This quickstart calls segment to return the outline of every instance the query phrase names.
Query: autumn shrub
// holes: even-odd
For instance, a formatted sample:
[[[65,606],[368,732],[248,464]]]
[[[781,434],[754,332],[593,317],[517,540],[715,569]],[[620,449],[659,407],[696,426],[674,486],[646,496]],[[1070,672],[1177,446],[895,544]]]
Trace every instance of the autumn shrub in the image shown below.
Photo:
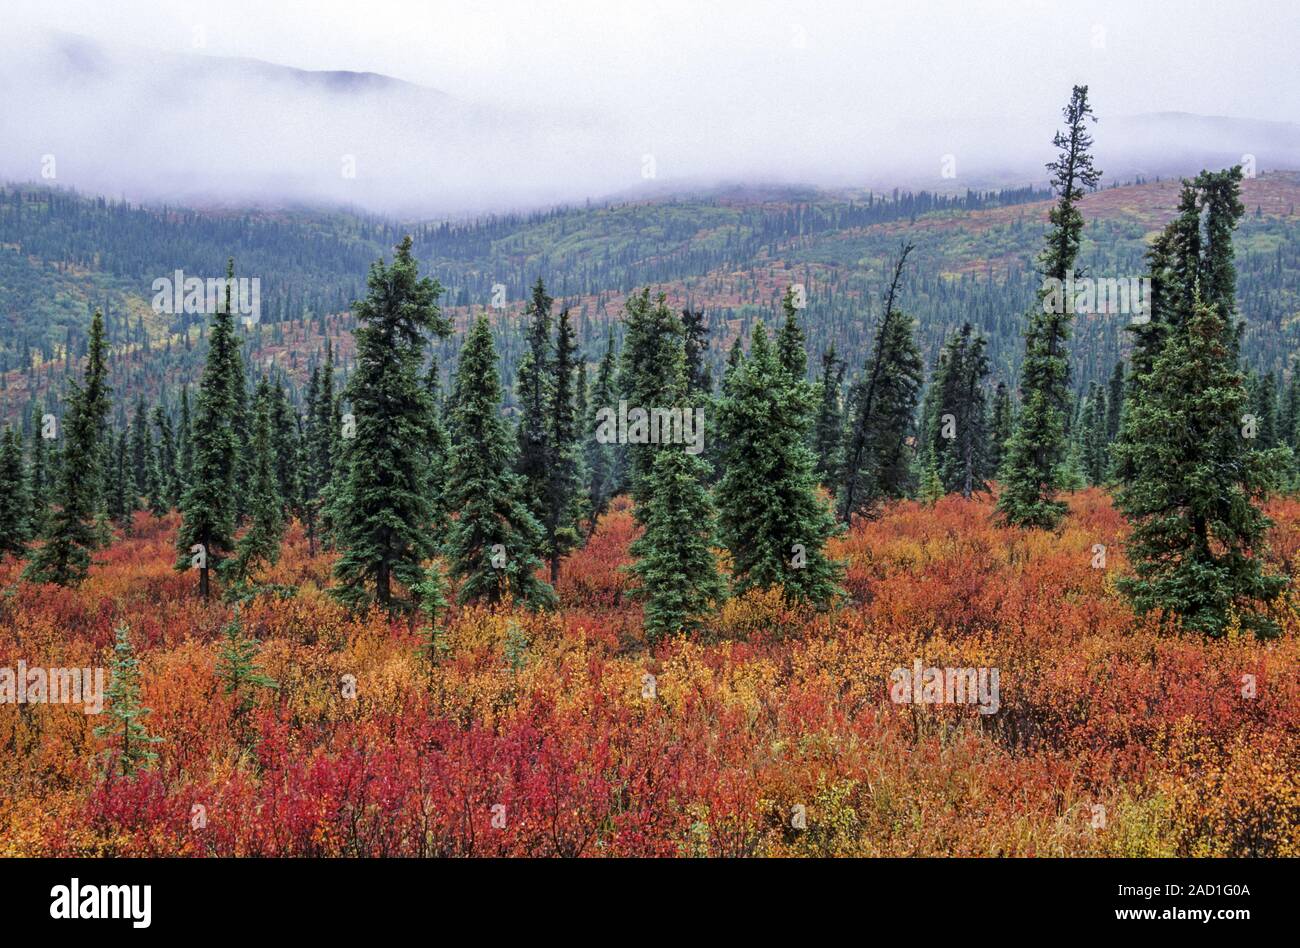
[[[131,628],[159,761],[132,777],[106,773],[93,718],[74,705],[0,705],[0,855],[563,856],[1300,855],[1300,613],[1291,594],[1275,605],[1282,637],[1263,643],[1234,631],[1217,642],[1174,635],[1156,621],[1136,619],[1114,586],[1124,569],[1124,524],[1102,490],[1072,494],[1069,515],[1058,532],[1023,532],[995,525],[990,497],[895,504],[832,542],[831,555],[848,561],[845,602],[823,614],[791,607],[778,590],[750,592],[723,605],[701,636],[646,644],[638,605],[625,595],[635,522],[626,499],[617,500],[588,544],[563,562],[555,613],[469,607],[449,611],[442,651],[429,654],[419,619],[348,613],[327,594],[332,552],[311,554],[298,524],[290,529],[284,557],[259,580],[299,591],[255,596],[240,607],[241,628],[256,642],[256,665],[279,687],[256,690],[243,713],[216,671],[232,603],[197,601],[193,577],[172,569],[175,519],[137,514],[132,533],[100,552],[87,582],[71,589],[21,583],[15,563],[0,563],[0,666],[107,666],[116,626]],[[998,669],[1000,707],[991,715],[969,705],[921,705],[891,701],[890,672],[922,666]],[[1300,547],[1300,501],[1273,501],[1270,557],[1294,576]]]

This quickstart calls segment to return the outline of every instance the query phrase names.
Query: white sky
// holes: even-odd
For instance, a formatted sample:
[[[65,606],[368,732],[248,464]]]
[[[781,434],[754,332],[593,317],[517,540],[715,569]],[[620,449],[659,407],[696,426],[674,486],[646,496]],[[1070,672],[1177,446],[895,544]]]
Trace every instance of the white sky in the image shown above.
[[[777,0],[603,0],[596,2],[397,0],[42,0],[5,13],[12,50],[0,52],[0,178],[30,179],[46,153],[59,157],[59,181],[111,194],[308,196],[385,208],[483,208],[623,193],[644,185],[643,156],[654,155],[659,184],[765,180],[880,186],[959,187],[1038,180],[1072,84],[1086,83],[1097,115],[1097,153],[1108,176],[1167,171],[1154,161],[1186,153],[1182,172],[1258,152],[1263,167],[1300,167],[1300,132],[1183,122],[1176,141],[1147,118],[1124,125],[1121,116],[1169,111],[1300,123],[1300,4],[1297,0],[1058,2],[951,0],[784,2]],[[452,95],[454,105],[439,118],[331,90],[310,92],[261,81],[256,71],[225,70],[202,76],[183,59],[150,59],[149,48],[181,54],[251,57],[306,69],[372,71],[432,87]],[[64,82],[60,60],[20,40],[24,28],[77,33],[125,57],[79,84]],[[940,180],[940,156],[957,155],[958,178]],[[338,161],[345,154],[357,157],[356,179],[341,179]]]
[[[1294,0],[1055,2],[952,0],[805,2],[670,0],[598,0],[591,2],[444,0],[220,0],[42,0],[5,17],[112,41],[191,51],[196,28],[205,32],[208,53],[251,56],[303,68],[378,71],[472,98],[693,115],[705,121],[720,109],[772,108],[792,119],[867,109],[877,118],[1054,113],[1073,82],[1085,82],[1110,114],[1173,110],[1300,122],[1299,5]]]

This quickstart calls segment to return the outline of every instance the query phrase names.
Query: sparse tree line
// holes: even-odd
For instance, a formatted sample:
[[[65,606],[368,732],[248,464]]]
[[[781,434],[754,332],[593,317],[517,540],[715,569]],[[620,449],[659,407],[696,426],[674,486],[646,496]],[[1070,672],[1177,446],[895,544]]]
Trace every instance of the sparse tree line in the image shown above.
[[[435,345],[452,334],[438,281],[420,276],[409,237],[369,269],[366,297],[357,303],[354,369],[336,392],[333,351],[313,370],[299,411],[281,379],[259,378],[250,392],[230,296],[210,324],[205,368],[195,390],[182,389],[177,413],[137,400],[128,422],[113,428],[102,317],[91,322],[83,379],[71,386],[57,440],[34,430],[29,449],[11,428],[0,439],[0,553],[26,558],[29,581],[77,584],[116,525],[129,531],[135,511],[180,512],[176,568],[195,571],[198,595],[210,597],[215,576],[234,600],[267,590],[260,577],[277,562],[287,523],[300,520],[310,544],[335,549],[332,593],[351,608],[424,613],[434,631],[453,579],[459,602],[553,607],[563,558],[586,541],[615,494],[630,493],[643,533],[631,549],[650,638],[698,630],[726,596],[779,586],[790,600],[822,610],[838,600],[843,566],[827,556],[826,541],[857,517],[873,517],[887,501],[984,492],[999,482],[998,517],[1017,528],[1056,529],[1066,511],[1059,493],[1089,484],[1115,486],[1117,504],[1132,522],[1132,575],[1119,582],[1140,612],[1157,612],[1197,631],[1220,635],[1233,620],[1266,635],[1274,628],[1258,607],[1279,597],[1286,580],[1264,573],[1258,557],[1268,523],[1260,508],[1268,492],[1295,485],[1300,416],[1300,372],[1279,398],[1275,378],[1242,373],[1232,234],[1243,212],[1237,168],[1185,181],[1179,213],[1150,248],[1151,318],[1134,326],[1129,361],[1076,398],[1070,385],[1070,312],[1039,306],[1029,314],[1018,404],[1005,384],[991,381],[986,339],[967,322],[947,337],[927,380],[914,320],[902,309],[909,243],[897,255],[867,358],[851,371],[830,346],[811,382],[799,294],[789,288],[779,327],[755,326],[747,351],[737,337],[716,386],[708,359],[708,323],[699,311],[676,312],[646,288],[626,301],[621,350],[610,332],[600,353],[583,353],[572,322],[537,279],[525,312],[525,350],[515,369],[514,418],[506,417],[496,327],[481,314],[467,332],[449,391],[442,393]],[[1085,223],[1078,202],[1101,178],[1091,162],[1087,87],[1075,87],[1049,170],[1057,198],[1039,265],[1044,281],[1083,277],[1077,263]],[[647,409],[704,410],[708,435],[702,455],[670,443],[609,443],[596,437],[599,412],[622,401]]]

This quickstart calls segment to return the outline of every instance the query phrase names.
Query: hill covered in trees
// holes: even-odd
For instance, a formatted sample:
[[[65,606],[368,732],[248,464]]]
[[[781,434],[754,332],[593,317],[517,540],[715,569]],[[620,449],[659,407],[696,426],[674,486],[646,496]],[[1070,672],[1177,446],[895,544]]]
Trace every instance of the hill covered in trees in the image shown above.
[[[500,301],[493,313],[510,403],[514,368],[523,347],[522,310],[538,276],[572,312],[581,355],[594,365],[607,332],[618,334],[626,296],[646,284],[663,290],[674,306],[703,310],[710,332],[706,357],[717,376],[732,340],[779,314],[781,297],[791,282],[806,286],[808,346],[813,367],[831,344],[852,365],[864,359],[890,267],[904,236],[915,244],[906,289],[926,365],[936,357],[947,335],[967,320],[987,338],[993,377],[1015,388],[1019,379],[1021,316],[1034,300],[1038,282],[1034,264],[1051,204],[1046,192],[1028,189],[948,197],[926,193],[852,194],[744,188],[697,198],[558,209],[550,212],[441,224],[400,223],[342,213],[205,211],[134,207],[62,192],[9,185],[0,190],[0,365],[5,381],[4,417],[32,413],[34,393],[57,405],[63,381],[84,354],[84,327],[93,308],[103,311],[121,396],[175,401],[178,386],[194,382],[201,363],[203,317],[154,313],[152,282],[180,270],[189,275],[219,278],[232,254],[242,274],[261,282],[261,322],[248,334],[249,364],[274,364],[300,405],[303,386],[331,339],[345,368],[351,356],[349,305],[362,294],[366,267],[410,231],[416,258],[445,287],[444,308],[462,330],[474,312]],[[1300,311],[1300,174],[1278,172],[1243,181],[1244,216],[1237,234],[1240,303],[1247,327],[1243,350],[1248,366],[1281,381],[1297,343],[1295,314]],[[1104,188],[1086,195],[1081,265],[1094,274],[1140,276],[1146,242],[1175,215],[1179,189],[1176,180]],[[1123,318],[1083,317],[1071,343],[1075,390],[1107,380],[1124,347]],[[438,356],[446,382],[460,334],[439,345]]]

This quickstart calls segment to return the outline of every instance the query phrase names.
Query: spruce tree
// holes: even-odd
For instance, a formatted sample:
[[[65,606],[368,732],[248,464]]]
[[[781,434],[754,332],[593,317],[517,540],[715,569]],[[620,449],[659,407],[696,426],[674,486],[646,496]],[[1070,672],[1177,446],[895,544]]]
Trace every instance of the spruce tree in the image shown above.
[[[1105,436],[1108,447],[1117,437],[1120,429],[1126,385],[1124,362],[1121,360],[1116,363],[1107,387],[1106,404]]]
[[[1249,398],[1249,411],[1254,416],[1255,440],[1258,447],[1263,448],[1275,447],[1280,443],[1277,407],[1276,382],[1275,376],[1270,372],[1262,376],[1253,371],[1248,377],[1247,386]]]
[[[324,363],[313,368],[310,378],[305,406],[301,451],[301,514],[306,528],[311,555],[315,555],[318,537],[328,541],[332,521],[329,513],[332,505],[335,459],[342,440],[342,419],[333,385],[333,345],[327,340]],[[431,523],[435,529],[440,527],[440,518],[436,509]],[[438,471],[431,469],[429,477],[436,482]]]
[[[924,450],[927,456],[926,469],[932,463],[945,493],[958,491],[968,500],[974,492],[988,489],[986,481],[992,472],[989,456],[986,399],[984,385],[988,372],[985,338],[974,335],[972,324],[966,323],[950,337],[945,345],[927,397],[930,404],[926,419]]]
[[[154,518],[160,518],[166,515],[170,507],[166,495],[166,491],[157,450],[151,447],[146,457],[145,464],[145,480],[143,486],[146,508]]]
[[[252,450],[251,417],[242,348],[242,341],[236,333],[234,337],[235,344],[228,370],[227,383],[229,388],[232,408],[231,429],[235,444],[235,483],[243,485],[252,481],[254,460]],[[236,526],[242,525],[248,513],[251,499],[245,491],[236,491],[232,499]]]
[[[277,690],[280,684],[263,672],[256,662],[259,645],[256,639],[244,636],[237,613],[234,619],[225,628],[216,666],[217,678],[223,683],[223,693],[233,698],[233,727],[237,741],[244,747],[250,745],[247,718],[255,705],[257,689]]]
[[[819,483],[833,493],[840,482],[844,435],[844,423],[841,391],[846,363],[837,358],[833,340],[821,360],[822,371],[815,390],[816,410],[812,431],[812,446]]]
[[[446,630],[440,620],[446,614],[449,604],[446,597],[446,581],[440,564],[435,561],[428,568],[424,579],[412,589],[418,599],[420,611],[425,617],[425,632],[426,640],[424,645],[430,664],[435,665],[439,664],[449,651]]]
[[[715,552],[715,512],[706,487],[707,462],[678,445],[670,445],[657,453],[645,485],[645,501],[637,507],[637,515],[645,530],[632,544],[630,553],[638,559],[631,570],[638,579],[637,595],[645,601],[644,625],[647,637],[652,643],[683,631],[689,634],[699,629],[705,616],[719,604],[725,595],[725,586],[718,572]],[[675,369],[676,407],[684,412],[692,410],[692,400],[704,396],[689,391],[684,347],[678,353]]]
[[[1068,445],[1066,455],[1058,467],[1058,485],[1061,490],[1072,493],[1082,489],[1088,484],[1084,468],[1083,453],[1082,445],[1078,439],[1072,437],[1067,440]]]
[[[130,461],[133,485],[139,490],[143,490],[148,478],[147,468],[153,445],[147,410],[143,396],[138,397],[130,427]]]
[[[638,408],[648,413],[655,409],[665,409],[672,400],[674,354],[682,343],[682,327],[679,317],[666,305],[666,298],[662,293],[652,302],[646,287],[641,293],[632,295],[626,303],[624,344],[621,354],[618,385],[620,398],[627,402],[629,413]],[[650,443],[629,443],[626,447],[628,486],[635,502],[642,502],[642,482],[649,472],[654,454],[663,445]]]
[[[1239,200],[1240,167],[1185,180],[1179,215],[1162,236],[1152,278],[1163,289],[1151,316],[1160,332],[1143,332],[1135,349],[1120,438],[1115,444],[1116,466],[1125,476],[1116,501],[1133,525],[1128,547],[1135,574],[1119,582],[1140,613],[1155,612],[1190,630],[1218,636],[1228,629],[1234,613],[1260,637],[1277,633],[1277,627],[1257,607],[1277,598],[1287,578],[1264,573],[1258,560],[1270,522],[1259,509],[1266,495],[1286,478],[1287,448],[1260,449],[1249,410],[1250,396],[1238,364],[1239,328],[1236,324],[1235,273],[1231,233],[1244,209]]]
[[[999,477],[1007,443],[1011,437],[1014,421],[1013,409],[1009,390],[1005,383],[998,381],[991,404],[989,426],[989,470],[992,477]]]
[[[1292,450],[1292,465],[1290,475],[1290,487],[1293,491],[1300,486],[1300,369],[1293,369],[1287,385],[1279,418],[1281,441]]]
[[[932,506],[946,494],[944,487],[939,475],[936,461],[933,455],[926,455],[923,468],[918,487],[918,497],[925,505]]]
[[[448,500],[448,475],[451,448],[450,437],[443,419],[441,401],[440,383],[437,363],[433,362],[425,376],[425,386],[429,396],[430,413],[424,440],[424,446],[428,475],[429,495],[432,509],[431,528],[441,543],[445,538],[449,529],[452,512]]]
[[[309,446],[310,467],[317,494],[315,509],[318,531],[328,548],[333,545],[334,520],[332,511],[342,468],[337,459],[341,453],[344,440],[342,433],[342,413],[334,382],[334,363],[332,343],[327,342],[325,361],[321,368],[320,387],[315,407],[315,421]]]
[[[276,486],[281,505],[282,517],[286,521],[302,510],[302,497],[301,458],[298,429],[298,418],[281,381],[277,381],[270,394],[271,451],[273,457]]]
[[[1274,600],[1287,583],[1285,577],[1263,573],[1258,558],[1270,522],[1259,509],[1264,496],[1276,486],[1286,449],[1258,450],[1241,436],[1241,419],[1248,397],[1235,361],[1230,323],[1210,305],[1201,302],[1188,324],[1171,333],[1143,384],[1142,398],[1129,404],[1125,419],[1126,437],[1116,446],[1134,474],[1118,493],[1117,504],[1134,525],[1127,547],[1135,574],[1118,583],[1140,613],[1155,612],[1174,618],[1183,628],[1211,635],[1224,633],[1233,610],[1260,636],[1276,633],[1276,625],[1256,611],[1256,603]]]
[[[152,415],[152,421],[157,433],[155,460],[158,470],[167,509],[177,506],[183,489],[177,453],[176,437],[170,418],[161,406],[155,406]]]
[[[314,448],[317,437],[317,405],[320,395],[320,367],[314,366],[310,375],[304,402],[300,452],[302,503],[302,518],[308,539],[310,554],[314,556],[316,551],[317,517],[321,487],[319,474],[315,465]]]
[[[1083,473],[1089,485],[1097,486],[1105,483],[1107,474],[1107,445],[1106,428],[1108,413],[1105,394],[1101,385],[1094,381],[1090,385],[1081,411],[1078,439]]]
[[[1144,380],[1148,377],[1169,333],[1186,322],[1184,301],[1193,295],[1200,250],[1200,213],[1196,188],[1191,182],[1183,180],[1178,215],[1154,240],[1146,255],[1151,283],[1148,312],[1145,319],[1125,327],[1133,338],[1124,397],[1126,409],[1141,400]],[[1117,446],[1128,437],[1128,426],[1122,419],[1112,452],[1111,475],[1122,484],[1130,483],[1134,475],[1128,459],[1131,455]]]
[[[1292,370],[1289,382],[1286,386],[1279,418],[1280,433],[1283,442],[1294,449],[1300,446],[1300,366]]]
[[[838,518],[848,524],[854,514],[870,516],[883,500],[907,495],[911,477],[911,460],[908,442],[922,382],[923,364],[915,341],[913,320],[896,307],[897,297],[908,255],[913,248],[909,242],[900,251],[884,301],[884,310],[876,332],[872,354],[850,393],[838,503]]]
[[[230,286],[233,279],[233,261],[229,261],[227,272],[227,287],[223,304],[215,316],[208,337],[208,348],[190,439],[193,454],[191,470],[181,504],[182,520],[177,539],[177,571],[197,569],[199,577],[198,592],[205,601],[211,596],[210,571],[217,568],[234,547],[236,485],[248,484],[247,480],[237,481],[239,465],[239,444],[235,428],[236,394],[230,379],[241,363],[231,309]]]
[[[380,260],[370,267],[367,298],[356,304],[356,367],[344,390],[357,419],[355,437],[345,441],[342,477],[334,504],[337,543],[343,552],[334,567],[337,597],[356,609],[373,601],[388,611],[410,608],[414,603],[393,593],[394,581],[409,589],[423,578],[423,563],[437,552],[437,543],[429,529],[433,514],[422,444],[431,410],[429,394],[420,377],[427,335],[448,336],[452,328],[436,304],[443,290],[435,280],[418,276],[418,265],[411,253],[411,237],[402,240],[390,266]]]
[[[729,380],[744,359],[744,350],[741,336],[737,335],[730,346],[717,393],[708,402],[709,419],[717,419],[722,401],[727,397]],[[710,436],[706,440],[704,454],[710,469],[710,482],[715,489],[725,472],[726,445],[724,436],[718,425],[713,423],[709,431]]]
[[[561,313],[557,324],[552,379],[547,389],[545,446],[547,450],[545,488],[543,500],[543,544],[541,553],[549,562],[552,587],[558,582],[560,558],[576,547],[579,541],[576,507],[580,484],[581,457],[578,439],[579,420],[575,413],[574,399],[576,343],[567,307]]]
[[[128,627],[122,626],[115,630],[114,654],[109,671],[110,682],[105,692],[106,704],[103,711],[109,722],[94,729],[95,736],[108,739],[110,746],[107,752],[107,760],[110,774],[116,764],[123,776],[134,775],[138,770],[150,768],[157,759],[157,754],[150,749],[162,739],[151,735],[141,721],[153,711],[141,704],[140,695],[139,664],[130,641]]]
[[[612,330],[608,336],[606,351],[599,365],[584,422],[585,465],[587,480],[587,504],[590,518],[590,529],[593,534],[599,517],[605,513],[614,490],[615,462],[614,449],[597,438],[597,415],[601,409],[616,410],[614,337]]]
[[[49,514],[49,493],[53,475],[50,453],[42,432],[42,426],[38,424],[33,426],[31,442],[29,473],[29,496],[31,504],[29,522],[31,537],[43,535]],[[44,413],[38,409],[35,418],[40,419]]]
[[[681,319],[683,330],[687,388],[690,396],[702,404],[705,397],[712,395],[713,386],[710,368],[707,361],[708,347],[708,328],[704,311],[687,308],[681,311]]]
[[[236,544],[236,556],[227,565],[236,584],[243,585],[257,567],[278,562],[284,529],[283,503],[278,480],[273,415],[275,397],[267,381],[264,377],[257,387],[254,404],[253,444],[254,458],[253,479],[250,485],[249,528]]]
[[[574,529],[581,543],[581,527],[584,522],[593,523],[589,494],[590,482],[587,465],[588,452],[587,437],[587,421],[591,417],[590,404],[590,387],[586,357],[581,351],[577,357],[577,363],[573,402],[573,417],[574,431],[572,448],[575,458],[575,472],[574,497],[572,505]]]
[[[15,430],[6,426],[0,438],[0,561],[8,554],[20,559],[26,554],[27,544],[31,537],[31,507],[21,439]]]
[[[527,333],[527,348],[517,368],[516,397],[519,408],[517,427],[516,471],[522,479],[524,497],[534,518],[540,523],[546,523],[550,473],[548,467],[553,455],[549,439],[551,424],[549,412],[553,397],[554,378],[551,307],[553,302],[539,277],[533,289],[532,296],[524,315],[531,318]]]
[[[1087,97],[1087,86],[1075,86],[1063,113],[1067,129],[1056,134],[1053,144],[1060,151],[1057,159],[1046,166],[1059,199],[1049,214],[1050,229],[1039,263],[1044,282],[1039,292],[1039,305],[1031,314],[1025,336],[1025,355],[1021,370],[1021,404],[1003,468],[1003,489],[997,506],[1005,522],[1018,526],[1054,528],[1065,514],[1065,504],[1055,498],[1060,466],[1068,450],[1066,435],[1069,378],[1068,343],[1073,315],[1073,299],[1059,305],[1066,282],[1079,275],[1075,266],[1085,222],[1077,206],[1087,189],[1095,188],[1102,173],[1093,167],[1091,153],[1092,139],[1086,127],[1094,119]]]
[[[825,557],[825,541],[836,532],[835,520],[816,492],[815,462],[806,440],[812,405],[811,385],[786,370],[761,323],[755,330],[748,357],[729,375],[726,394],[719,408],[719,429],[725,441],[725,473],[718,490],[720,537],[731,553],[734,588],[737,593],[780,586],[787,598],[825,608],[839,593],[840,565]]]
[[[778,358],[784,368],[794,379],[803,380],[807,370],[807,359],[804,332],[799,324],[794,285],[789,285],[783,297],[782,304],[784,319],[777,337]]]
[[[177,461],[180,489],[177,499],[177,506],[191,482],[193,467],[193,455],[192,424],[188,384],[181,389],[180,411],[177,434]]]
[[[79,386],[74,383],[64,420],[65,443],[55,495],[56,509],[47,519],[43,545],[30,556],[24,576],[31,582],[47,582],[63,585],[75,585],[85,578],[91,562],[91,553],[101,542],[96,520],[100,505],[105,456],[103,432],[109,412],[109,391],[106,381],[104,326],[102,314],[96,311],[92,319],[84,383]]]
[[[513,600],[535,608],[554,605],[554,589],[534,575],[541,564],[535,552],[541,544],[541,528],[523,500],[523,478],[516,474],[508,429],[500,414],[502,392],[492,331],[486,315],[480,315],[465,341],[456,374],[452,427],[453,445],[449,483],[450,504],[458,513],[447,544],[451,575],[461,580],[457,598],[461,603]]]

